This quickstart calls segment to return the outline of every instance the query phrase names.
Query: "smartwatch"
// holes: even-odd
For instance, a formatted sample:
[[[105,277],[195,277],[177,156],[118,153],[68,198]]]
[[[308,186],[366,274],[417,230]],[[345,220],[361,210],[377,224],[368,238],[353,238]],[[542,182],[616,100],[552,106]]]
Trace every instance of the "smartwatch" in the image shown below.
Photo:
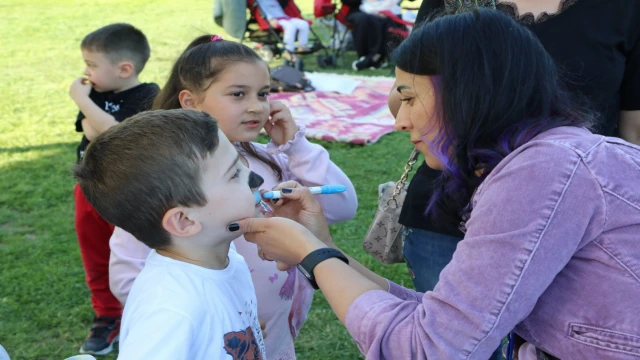
[[[344,263],[349,264],[347,257],[338,250],[333,248],[322,248],[314,251],[307,255],[297,266],[298,270],[307,278],[313,288],[317,290],[319,288],[315,280],[313,272],[314,268],[321,262],[328,259],[333,258],[337,258],[343,261]]]

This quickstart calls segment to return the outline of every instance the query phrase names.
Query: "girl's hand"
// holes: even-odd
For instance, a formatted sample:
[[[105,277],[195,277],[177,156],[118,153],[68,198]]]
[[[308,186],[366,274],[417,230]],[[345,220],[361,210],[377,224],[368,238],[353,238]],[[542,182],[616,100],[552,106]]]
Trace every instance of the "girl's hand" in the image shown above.
[[[270,118],[265,125],[265,130],[272,140],[278,145],[282,145],[289,141],[293,140],[299,129],[292,116],[288,108],[280,101],[270,101]]]

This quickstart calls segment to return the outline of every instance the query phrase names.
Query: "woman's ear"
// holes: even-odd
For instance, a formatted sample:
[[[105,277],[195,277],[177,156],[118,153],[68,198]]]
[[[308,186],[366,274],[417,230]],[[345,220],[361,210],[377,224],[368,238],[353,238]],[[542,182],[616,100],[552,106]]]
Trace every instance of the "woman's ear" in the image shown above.
[[[191,91],[187,90],[183,90],[179,93],[178,97],[181,107],[185,109],[196,109],[196,100],[195,96]]]
[[[172,235],[178,237],[189,237],[198,234],[202,229],[201,222],[190,219],[185,208],[177,207],[171,209],[166,212],[162,220],[163,228]]]

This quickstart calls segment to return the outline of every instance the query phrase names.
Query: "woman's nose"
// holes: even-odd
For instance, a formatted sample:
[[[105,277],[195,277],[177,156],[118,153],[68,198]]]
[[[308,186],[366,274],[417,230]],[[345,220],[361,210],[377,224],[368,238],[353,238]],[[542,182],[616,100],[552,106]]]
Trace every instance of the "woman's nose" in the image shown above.
[[[410,131],[412,127],[411,121],[405,116],[400,111],[396,117],[394,127],[395,130],[400,131]]]

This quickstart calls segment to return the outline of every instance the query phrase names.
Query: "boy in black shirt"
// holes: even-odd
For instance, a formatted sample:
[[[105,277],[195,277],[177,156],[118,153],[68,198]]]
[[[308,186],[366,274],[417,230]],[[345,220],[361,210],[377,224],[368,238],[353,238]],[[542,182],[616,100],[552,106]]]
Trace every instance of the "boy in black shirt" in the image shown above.
[[[141,83],[138,78],[150,55],[150,48],[144,33],[129,24],[118,23],[103,27],[87,35],[81,43],[82,56],[86,65],[84,76],[74,80],[68,93],[80,110],[76,120],[76,131],[84,133],[77,150],[77,160],[81,161],[85,150],[91,140],[114,125],[139,112],[149,109],[160,87],[154,83]],[[95,312],[94,323],[88,336],[83,343],[80,352],[101,355],[109,353],[118,338],[122,306],[109,290],[108,268],[110,252],[109,243],[114,227],[103,219],[87,201],[78,185],[74,188],[75,206],[75,224],[87,281],[91,294],[92,306]]]

